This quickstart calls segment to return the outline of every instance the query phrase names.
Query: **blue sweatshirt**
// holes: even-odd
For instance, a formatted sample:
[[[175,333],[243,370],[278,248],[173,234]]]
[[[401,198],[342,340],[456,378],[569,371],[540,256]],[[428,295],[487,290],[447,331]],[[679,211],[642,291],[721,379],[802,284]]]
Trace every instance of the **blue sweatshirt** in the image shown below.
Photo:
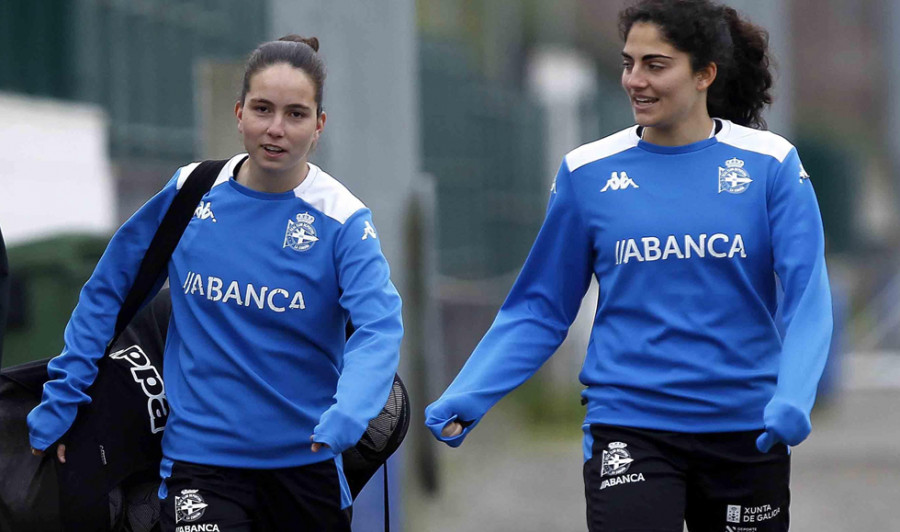
[[[634,126],[568,153],[553,185],[546,219],[515,284],[492,325],[452,384],[426,411],[426,423],[439,439],[457,447],[492,405],[534,373],[558,349],[576,315],[592,274],[599,282],[599,298],[586,357],[580,375],[588,405],[585,422],[694,433],[751,430],[779,424],[801,433],[811,410],[830,341],[832,326],[830,294],[825,266],[823,228],[813,188],[792,144],[774,134],[720,121],[721,129],[714,137],[685,146],[665,147],[641,141]],[[776,274],[784,285],[784,338],[776,328]],[[455,419],[471,422],[459,437],[441,438],[440,429]]]
[[[170,410],[163,441],[165,459],[240,468],[275,468],[296,466],[331,459],[356,443],[387,400],[397,366],[402,330],[400,297],[389,279],[389,271],[369,210],[335,179],[312,164],[305,180],[294,190],[282,193],[260,193],[238,184],[232,176],[243,155],[232,158],[198,207],[168,265],[173,310],[165,352],[164,379]],[[97,375],[97,362],[113,332],[115,319],[151,239],[174,196],[196,164],[180,168],[171,181],[117,231],[85,287],[65,331],[65,349],[49,363],[50,380],[44,387],[43,402],[27,416],[32,446],[43,450],[63,436],[74,420],[78,406],[89,399],[84,392]],[[310,436],[330,447],[311,453]],[[348,340],[345,329],[348,319],[356,330]]]

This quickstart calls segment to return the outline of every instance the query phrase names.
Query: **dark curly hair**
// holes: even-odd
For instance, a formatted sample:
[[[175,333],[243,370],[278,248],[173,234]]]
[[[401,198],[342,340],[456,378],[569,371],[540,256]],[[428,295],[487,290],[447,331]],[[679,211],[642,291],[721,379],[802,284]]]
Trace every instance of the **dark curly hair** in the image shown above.
[[[321,114],[323,110],[322,102],[326,73],[324,63],[318,54],[319,42],[316,37],[305,38],[294,34],[290,34],[280,38],[279,40],[263,43],[253,51],[248,60],[244,73],[240,101],[243,105],[253,76],[260,71],[269,66],[280,63],[286,63],[305,72],[312,80],[315,87],[315,101],[317,105],[317,115]]]
[[[768,51],[768,33],[763,29],[745,20],[732,8],[706,0],[642,0],[619,12],[619,33],[624,42],[635,23],[649,22],[658,26],[664,38],[676,48],[690,55],[692,68],[697,72],[710,63],[716,63],[718,71],[716,78],[707,93],[707,108],[710,116],[730,120],[741,125],[762,129],[767,128],[762,116],[763,107],[772,103],[771,89],[773,82]]]

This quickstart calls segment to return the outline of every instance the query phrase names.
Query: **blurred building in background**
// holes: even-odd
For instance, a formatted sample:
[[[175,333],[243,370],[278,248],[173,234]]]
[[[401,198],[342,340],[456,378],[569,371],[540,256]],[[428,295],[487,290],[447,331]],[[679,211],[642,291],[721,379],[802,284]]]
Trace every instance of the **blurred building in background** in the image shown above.
[[[615,20],[623,2],[600,0],[396,0],[391,2],[290,0],[4,0],[0,5],[0,139],[0,223],[9,246],[13,285],[4,364],[52,355],[60,349],[64,322],[110,231],[157,191],[180,165],[203,158],[226,156],[242,148],[231,115],[246,57],[258,43],[292,32],[318,36],[329,73],[324,104],[330,119],[315,159],[372,207],[395,278],[407,304],[406,380],[414,386],[413,452],[405,455],[417,487],[437,488],[435,450],[418,429],[421,408],[449,382],[492,321],[539,229],[555,171],[567,151],[632,124],[632,116],[619,84],[622,45]],[[836,351],[863,351],[879,360],[900,358],[900,270],[900,36],[900,0],[728,0],[769,30],[776,67],[775,103],[767,116],[770,128],[793,141],[812,177],[823,213],[836,306]],[[595,286],[564,347],[518,398],[536,419],[579,414],[576,377],[584,352],[596,298]]]
[[[118,1],[114,0],[10,0],[0,3],[0,90],[94,105],[106,112],[108,127],[108,153],[114,169],[117,199],[116,211],[118,220],[124,219],[164,184],[177,167],[196,156],[198,147],[195,73],[200,61],[215,59],[240,60],[266,36],[266,3],[231,0],[212,2],[165,0]]]
[[[239,61],[266,35],[266,4],[235,1],[211,2],[74,0],[7,1],[0,3],[0,107],[5,118],[0,133],[4,171],[0,175],[0,222],[10,247],[12,283],[6,365],[59,353],[64,324],[111,231],[170,179],[176,168],[195,158],[198,152],[198,104],[200,98],[197,73],[204,61],[220,59]]]

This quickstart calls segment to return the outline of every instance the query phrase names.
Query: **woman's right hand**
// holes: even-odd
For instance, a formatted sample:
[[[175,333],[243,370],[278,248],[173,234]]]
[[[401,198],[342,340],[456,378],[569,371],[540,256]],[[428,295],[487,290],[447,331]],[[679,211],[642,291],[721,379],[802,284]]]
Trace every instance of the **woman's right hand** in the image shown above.
[[[65,444],[58,444],[56,450],[56,455],[60,463],[66,463],[65,453],[66,449]],[[45,455],[45,451],[40,450],[34,448],[33,447],[31,451],[34,456],[42,457]]]
[[[452,421],[443,428],[441,433],[442,437],[447,438],[452,438],[460,435],[463,430],[463,425],[456,421]]]

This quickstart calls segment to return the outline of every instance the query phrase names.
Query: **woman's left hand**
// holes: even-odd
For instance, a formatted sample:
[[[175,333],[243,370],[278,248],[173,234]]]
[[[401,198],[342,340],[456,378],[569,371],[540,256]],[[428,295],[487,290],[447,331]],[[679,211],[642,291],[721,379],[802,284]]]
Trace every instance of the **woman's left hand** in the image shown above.
[[[313,453],[317,453],[322,447],[328,447],[328,445],[324,443],[314,442],[311,445],[311,450]],[[310,436],[310,440],[313,440],[314,436]]]
[[[65,454],[66,452],[66,448],[64,444],[58,444],[56,448],[56,455],[59,462],[65,464],[66,462]],[[45,455],[46,451],[33,448],[31,450],[31,454],[38,457],[42,457]],[[48,450],[52,448],[52,444],[48,449]]]

